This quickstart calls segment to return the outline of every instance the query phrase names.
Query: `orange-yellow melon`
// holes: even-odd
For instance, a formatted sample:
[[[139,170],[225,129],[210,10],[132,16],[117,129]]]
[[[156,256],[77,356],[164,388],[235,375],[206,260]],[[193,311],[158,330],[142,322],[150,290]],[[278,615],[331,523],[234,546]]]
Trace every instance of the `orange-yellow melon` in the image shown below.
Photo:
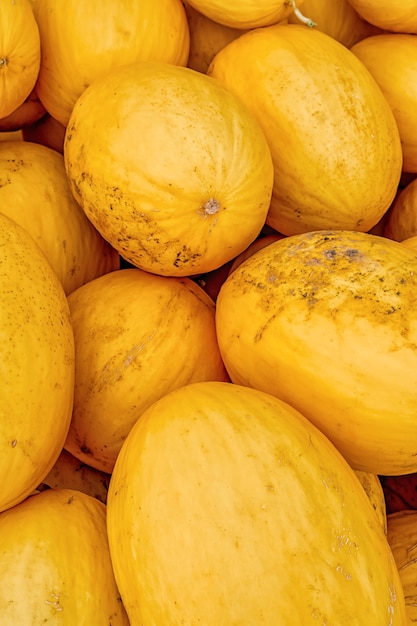
[[[348,48],[365,37],[379,33],[380,29],[363,19],[347,0],[304,0],[302,6],[303,14],[315,23],[314,28],[329,35],[341,43]],[[299,24],[300,20],[294,12],[288,16],[288,23]]]
[[[49,472],[61,452],[70,424],[73,402],[74,380],[74,341],[68,302],[61,284],[42,251],[28,232],[6,215],[0,213],[0,343],[0,376],[2,383],[0,389],[0,512],[24,500],[37,486]]]
[[[24,140],[26,141],[0,141],[0,212],[8,216],[28,231],[44,253],[63,287],[67,295],[80,286],[96,277],[119,268],[121,263],[119,255],[100,234],[88,219],[72,194],[66,174],[63,156],[52,148]]]
[[[10,510],[0,513],[0,621],[5,625],[33,626],[52,624],[63,626],[129,626],[128,618],[121,602],[115,581],[110,557],[106,525],[106,509],[104,504],[93,497],[73,489],[51,489],[31,496]]]
[[[52,0],[34,0],[34,12],[38,25],[42,42],[40,70],[36,88],[39,97],[45,108],[53,117],[66,126],[75,102],[89,84],[96,78],[105,74],[110,70],[127,64],[149,60],[186,65],[189,51],[189,32],[187,20],[181,0],[125,0],[121,3],[110,0],[91,0],[87,3],[74,0],[59,2]]]
[[[403,155],[403,163],[402,168],[404,172],[417,173],[417,39],[416,35],[401,33],[385,33],[364,38],[351,47],[351,51],[359,58],[372,75],[383,93],[393,112],[399,130]]]
[[[221,287],[216,304],[216,323],[218,340],[222,356],[232,381],[271,393],[295,407],[327,435],[355,469],[383,475],[398,475],[417,471],[417,442],[414,435],[417,416],[416,390],[417,386],[417,254],[405,246],[383,237],[354,231],[316,231],[284,238],[258,251],[232,272]]]
[[[71,424],[64,447],[82,461],[102,471],[111,472],[123,442],[140,414],[154,401],[166,393],[187,383],[205,380],[228,380],[217,342],[214,303],[201,287],[188,278],[163,277],[147,273],[134,267],[113,272],[90,282],[71,293],[68,297],[75,342],[75,373],[74,406]]]
[[[158,400],[141,415],[122,447],[111,478],[107,504],[108,538],[115,576],[131,626],[174,624],[214,626],[248,626],[342,624],[360,626],[405,626],[405,605],[399,578],[384,531],[357,476],[329,440],[299,413],[278,399],[253,389],[222,382],[202,382],[180,388]]]
[[[214,21],[231,28],[244,29],[252,29],[277,23],[287,18],[293,11],[293,4],[302,5],[305,0],[299,0],[295,3],[285,0],[229,0],[225,2],[221,0],[188,0],[188,4],[202,14]]]
[[[29,0],[3,0],[0,4],[0,127],[1,120],[13,114],[25,101],[31,93],[36,83],[40,67],[41,57],[40,35],[38,25],[33,14],[32,5]]]
[[[366,20],[384,30],[402,33],[417,33],[417,0],[401,0],[399,3],[398,0],[349,0],[352,7]]]
[[[345,229],[366,232],[378,223],[389,207],[396,193],[402,169],[402,152],[399,131],[391,108],[370,72],[352,52],[329,35],[303,25],[287,24],[256,29],[232,41],[216,54],[208,69],[208,74],[215,78],[240,99],[258,119],[268,141],[274,164],[274,187],[267,223],[281,234],[290,235],[321,229]]]
[[[117,69],[94,81],[76,103],[67,130],[64,145],[64,155],[68,177],[73,193],[91,221],[103,236],[128,262],[145,271],[168,276],[192,276],[216,269],[239,254],[257,237],[265,222],[272,194],[273,168],[270,150],[261,127],[251,112],[218,81],[192,69],[165,63],[145,62]]]

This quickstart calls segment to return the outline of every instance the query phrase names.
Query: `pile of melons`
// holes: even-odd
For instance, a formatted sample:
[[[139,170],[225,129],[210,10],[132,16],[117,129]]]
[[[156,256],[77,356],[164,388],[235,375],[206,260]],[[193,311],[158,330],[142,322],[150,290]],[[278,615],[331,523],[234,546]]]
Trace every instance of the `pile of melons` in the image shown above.
[[[0,504],[0,626],[279,626],[405,626],[417,620],[417,39],[417,0],[256,0],[189,0],[100,1],[0,0]]]

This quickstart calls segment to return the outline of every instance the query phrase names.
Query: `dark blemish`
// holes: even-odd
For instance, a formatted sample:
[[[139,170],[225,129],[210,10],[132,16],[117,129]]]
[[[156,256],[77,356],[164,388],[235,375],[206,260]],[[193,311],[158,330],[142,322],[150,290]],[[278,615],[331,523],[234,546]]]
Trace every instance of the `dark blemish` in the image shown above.
[[[351,258],[355,257],[359,255],[359,251],[356,249],[347,249],[345,252],[346,256],[350,257]]]
[[[182,250],[176,253],[176,257],[172,264],[176,267],[179,267],[188,263],[191,263],[197,259],[201,256],[199,253],[193,253],[188,249],[184,245]]]

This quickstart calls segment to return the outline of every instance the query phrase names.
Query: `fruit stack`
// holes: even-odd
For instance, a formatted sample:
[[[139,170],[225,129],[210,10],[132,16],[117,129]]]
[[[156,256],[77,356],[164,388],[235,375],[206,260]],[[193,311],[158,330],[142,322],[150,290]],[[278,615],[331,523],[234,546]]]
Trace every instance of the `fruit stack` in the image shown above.
[[[278,626],[405,626],[417,620],[417,206],[417,0],[256,0],[153,0],[114,2],[107,0],[0,0],[0,483],[0,626]]]

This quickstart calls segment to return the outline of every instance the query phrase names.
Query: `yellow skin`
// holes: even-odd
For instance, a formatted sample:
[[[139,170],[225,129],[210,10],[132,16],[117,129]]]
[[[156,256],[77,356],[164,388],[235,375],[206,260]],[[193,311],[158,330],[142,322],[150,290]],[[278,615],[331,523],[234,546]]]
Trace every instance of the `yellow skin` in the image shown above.
[[[316,29],[329,35],[344,45],[348,48],[358,41],[370,35],[377,34],[381,30],[362,19],[352,6],[349,0],[333,0],[331,3],[326,0],[304,0],[302,5],[303,13],[314,21]],[[288,16],[288,23],[299,24],[299,18],[293,13]]]
[[[288,24],[267,27],[246,33],[229,43],[214,58],[207,72],[242,100],[260,122],[269,144],[274,164],[274,188],[267,223],[279,232],[288,235],[320,229],[341,228],[367,232],[378,222],[391,204],[397,190],[402,168],[402,150],[397,126],[391,109],[372,77],[360,61],[345,47],[328,35],[301,25]]]
[[[383,475],[405,474],[417,471],[415,427],[417,416],[416,394],[417,382],[417,322],[415,316],[417,292],[417,255],[401,244],[381,237],[350,231],[318,231],[284,238],[261,249],[236,269],[221,286],[216,305],[216,322],[218,341],[226,367],[233,382],[264,390],[285,400],[304,414],[327,435],[356,469]]]
[[[389,238],[397,241],[401,241],[417,235],[417,179],[414,179],[401,189],[395,199],[388,213],[386,222],[384,226],[384,235]]]
[[[127,64],[149,60],[157,60],[186,66],[189,50],[189,33],[187,20],[181,0],[149,0],[138,2],[130,0],[115,3],[111,0],[92,0],[86,4],[73,0],[57,3],[53,0],[34,0],[34,11],[39,27],[42,44],[42,53],[37,92],[47,111],[66,127],[75,102],[88,85],[96,78],[106,73],[113,68]]]
[[[246,0],[229,0],[227,3],[221,0],[192,0],[187,3],[198,11],[212,20],[228,27],[240,29],[252,29],[269,25],[274,24],[284,19],[293,12],[294,5],[298,6],[303,4],[304,0],[297,0],[297,2],[290,0]]]
[[[0,511],[17,504],[36,488],[53,466],[61,451],[67,434],[72,414],[74,382],[74,341],[68,304],[63,288],[44,255],[31,236],[19,225],[4,214],[0,214],[0,287],[2,295],[0,309],[1,390],[0,397],[1,414],[0,425]]]
[[[119,268],[120,264],[119,255],[95,229],[75,200],[69,186],[65,170],[63,156],[54,150],[45,146],[25,141],[8,141],[0,143],[0,201],[3,213],[7,215],[28,231],[41,248],[59,279],[67,295],[80,286],[96,277]]]
[[[124,269],[106,275],[81,287],[68,297],[75,340],[76,356],[73,416],[65,446],[73,455],[97,469],[110,473],[124,440],[134,423],[151,403],[170,391],[182,385],[199,380],[227,380],[227,375],[217,346],[214,303],[204,291],[190,279],[156,276],[137,269]]]
[[[272,194],[273,168],[269,146],[256,119],[239,100],[217,81],[191,69],[160,63],[149,62],[124,67],[109,73],[94,82],[77,101],[68,126],[64,146],[64,157],[71,188],[89,218],[99,231],[125,259],[143,270],[169,276],[190,276],[208,272],[219,267],[239,254],[257,237],[265,222]]]
[[[392,110],[398,127],[401,140],[403,159],[403,172],[417,173],[417,121],[415,112],[417,108],[417,41],[415,35],[403,33],[386,33],[366,38],[352,46],[351,50],[367,68],[380,88]],[[415,13],[417,14],[417,3],[415,3]]]
[[[39,30],[29,0],[15,0],[11,2],[2,2],[0,6],[0,120],[13,113],[21,106],[32,91],[37,79],[41,61],[40,38]]]
[[[63,626],[100,626],[110,623],[115,626],[128,626],[129,623],[116,587],[108,546],[105,505],[93,497],[74,489],[51,489],[31,496],[14,508],[0,514],[0,611],[3,624],[18,624],[22,626],[36,626],[48,623]]]
[[[384,30],[402,33],[417,33],[417,6],[415,0],[402,0],[399,2],[396,0],[348,0],[351,4],[360,15],[371,23]]]
[[[290,406],[265,393],[228,383],[204,382],[180,388],[153,404],[134,425],[117,459],[108,493],[107,510],[109,542],[116,580],[132,626],[156,626],[162,624],[221,626],[270,626],[279,623],[288,626],[315,626],[326,623],[341,626],[405,626],[404,597],[383,529],[358,478],[329,440]]]
[[[378,476],[375,474],[358,470],[354,470],[365,491],[368,496],[383,530],[386,535],[387,530],[387,515],[384,491]]]

